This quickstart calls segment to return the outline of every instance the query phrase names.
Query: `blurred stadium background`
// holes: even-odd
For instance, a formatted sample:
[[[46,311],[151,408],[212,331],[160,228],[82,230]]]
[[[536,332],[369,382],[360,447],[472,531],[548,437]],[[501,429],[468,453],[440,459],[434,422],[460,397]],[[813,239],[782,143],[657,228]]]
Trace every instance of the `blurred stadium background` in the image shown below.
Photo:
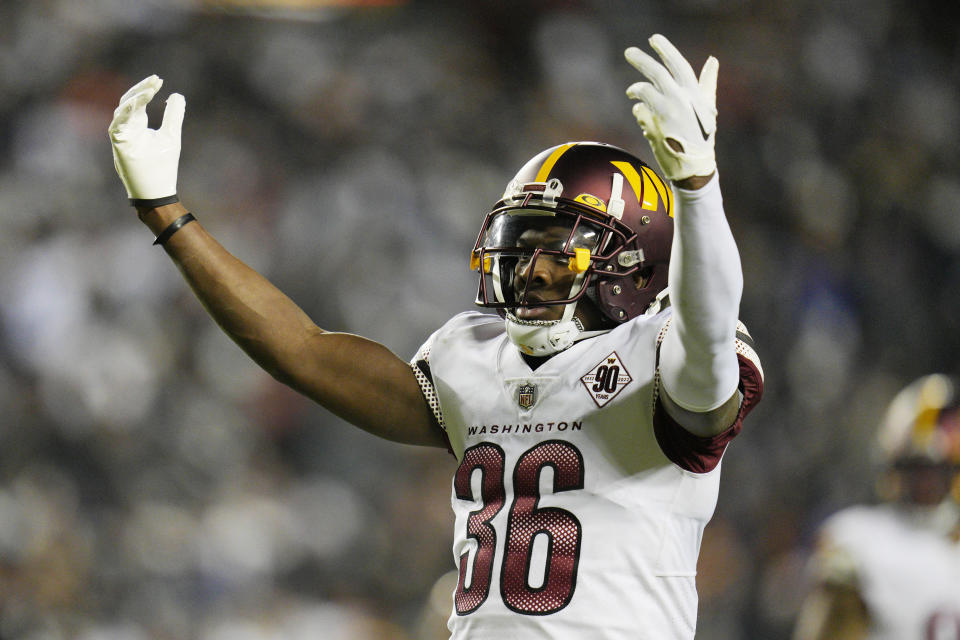
[[[720,502],[702,546],[700,640],[786,640],[803,591],[812,535],[825,514],[872,495],[870,435],[888,397],[908,380],[934,370],[956,372],[960,341],[960,24],[955,6],[930,0],[781,0],[365,2],[74,0],[6,0],[0,9],[0,640],[444,639],[451,579],[449,484],[454,462],[446,453],[383,443],[356,431],[272,381],[218,332],[130,208],[112,166],[106,128],[119,95],[152,72],[166,79],[151,118],[172,90],[188,99],[179,185],[184,202],[228,248],[270,277],[324,327],[369,335],[406,357],[448,316],[471,307],[475,284],[466,260],[483,216],[518,166],[541,148],[571,139],[594,139],[623,145],[652,160],[622,91],[637,78],[621,51],[659,31],[670,37],[698,68],[709,53],[720,58],[718,155],[728,214],[741,250],[746,284],[741,314],[757,341],[766,372],[766,397],[726,456]]]

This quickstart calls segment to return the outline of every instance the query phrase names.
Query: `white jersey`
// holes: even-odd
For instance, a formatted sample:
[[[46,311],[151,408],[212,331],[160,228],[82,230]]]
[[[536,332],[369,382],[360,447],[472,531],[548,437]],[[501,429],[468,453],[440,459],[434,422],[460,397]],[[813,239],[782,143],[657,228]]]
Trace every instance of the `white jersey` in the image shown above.
[[[716,506],[722,452],[762,393],[762,372],[744,329],[738,340],[744,398],[738,423],[716,438],[697,438],[673,423],[657,405],[657,348],[671,313],[669,309],[656,315],[638,317],[606,333],[579,342],[532,370],[506,336],[502,318],[473,312],[458,315],[430,337],[412,364],[460,465],[453,480],[452,505],[456,516],[453,553],[460,573],[449,624],[453,638],[488,639],[571,638],[650,640],[693,639],[697,608],[695,577],[702,533]]]
[[[851,507],[832,516],[825,524],[823,530],[825,547],[820,558],[826,578],[856,584],[872,619],[869,640],[960,640],[960,546],[944,535],[919,526],[891,505],[871,507]]]

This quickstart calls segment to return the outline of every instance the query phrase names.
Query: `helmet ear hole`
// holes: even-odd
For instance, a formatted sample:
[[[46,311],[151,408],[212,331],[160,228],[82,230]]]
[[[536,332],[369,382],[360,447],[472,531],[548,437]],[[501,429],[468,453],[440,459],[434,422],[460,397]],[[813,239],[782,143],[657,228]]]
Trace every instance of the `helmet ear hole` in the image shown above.
[[[654,272],[654,266],[647,266],[639,269],[634,275],[635,288],[639,290],[644,288],[649,284]]]

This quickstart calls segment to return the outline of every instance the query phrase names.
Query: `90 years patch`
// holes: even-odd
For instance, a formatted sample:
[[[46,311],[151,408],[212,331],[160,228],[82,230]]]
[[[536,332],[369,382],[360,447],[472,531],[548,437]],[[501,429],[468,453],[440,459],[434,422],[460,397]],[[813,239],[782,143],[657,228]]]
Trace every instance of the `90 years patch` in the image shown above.
[[[598,407],[602,407],[613,399],[632,381],[631,377],[616,352],[612,352],[580,379]]]

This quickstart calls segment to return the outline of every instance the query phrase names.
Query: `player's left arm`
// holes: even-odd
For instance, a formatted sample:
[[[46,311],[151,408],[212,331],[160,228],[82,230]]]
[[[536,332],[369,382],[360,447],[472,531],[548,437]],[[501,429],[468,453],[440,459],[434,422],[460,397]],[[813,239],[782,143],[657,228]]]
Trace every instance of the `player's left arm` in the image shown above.
[[[675,230],[669,268],[669,287],[673,318],[660,350],[661,399],[664,410],[681,426],[697,436],[708,437],[721,433],[736,423],[741,409],[740,374],[736,342],[739,304],[744,283],[738,250],[724,212],[715,160],[717,59],[709,56],[698,78],[688,62],[666,38],[658,34],[649,38],[650,45],[659,55],[663,64],[634,46],[625,51],[626,59],[649,80],[629,86],[627,96],[639,100],[632,109],[665,176],[673,182]]]

